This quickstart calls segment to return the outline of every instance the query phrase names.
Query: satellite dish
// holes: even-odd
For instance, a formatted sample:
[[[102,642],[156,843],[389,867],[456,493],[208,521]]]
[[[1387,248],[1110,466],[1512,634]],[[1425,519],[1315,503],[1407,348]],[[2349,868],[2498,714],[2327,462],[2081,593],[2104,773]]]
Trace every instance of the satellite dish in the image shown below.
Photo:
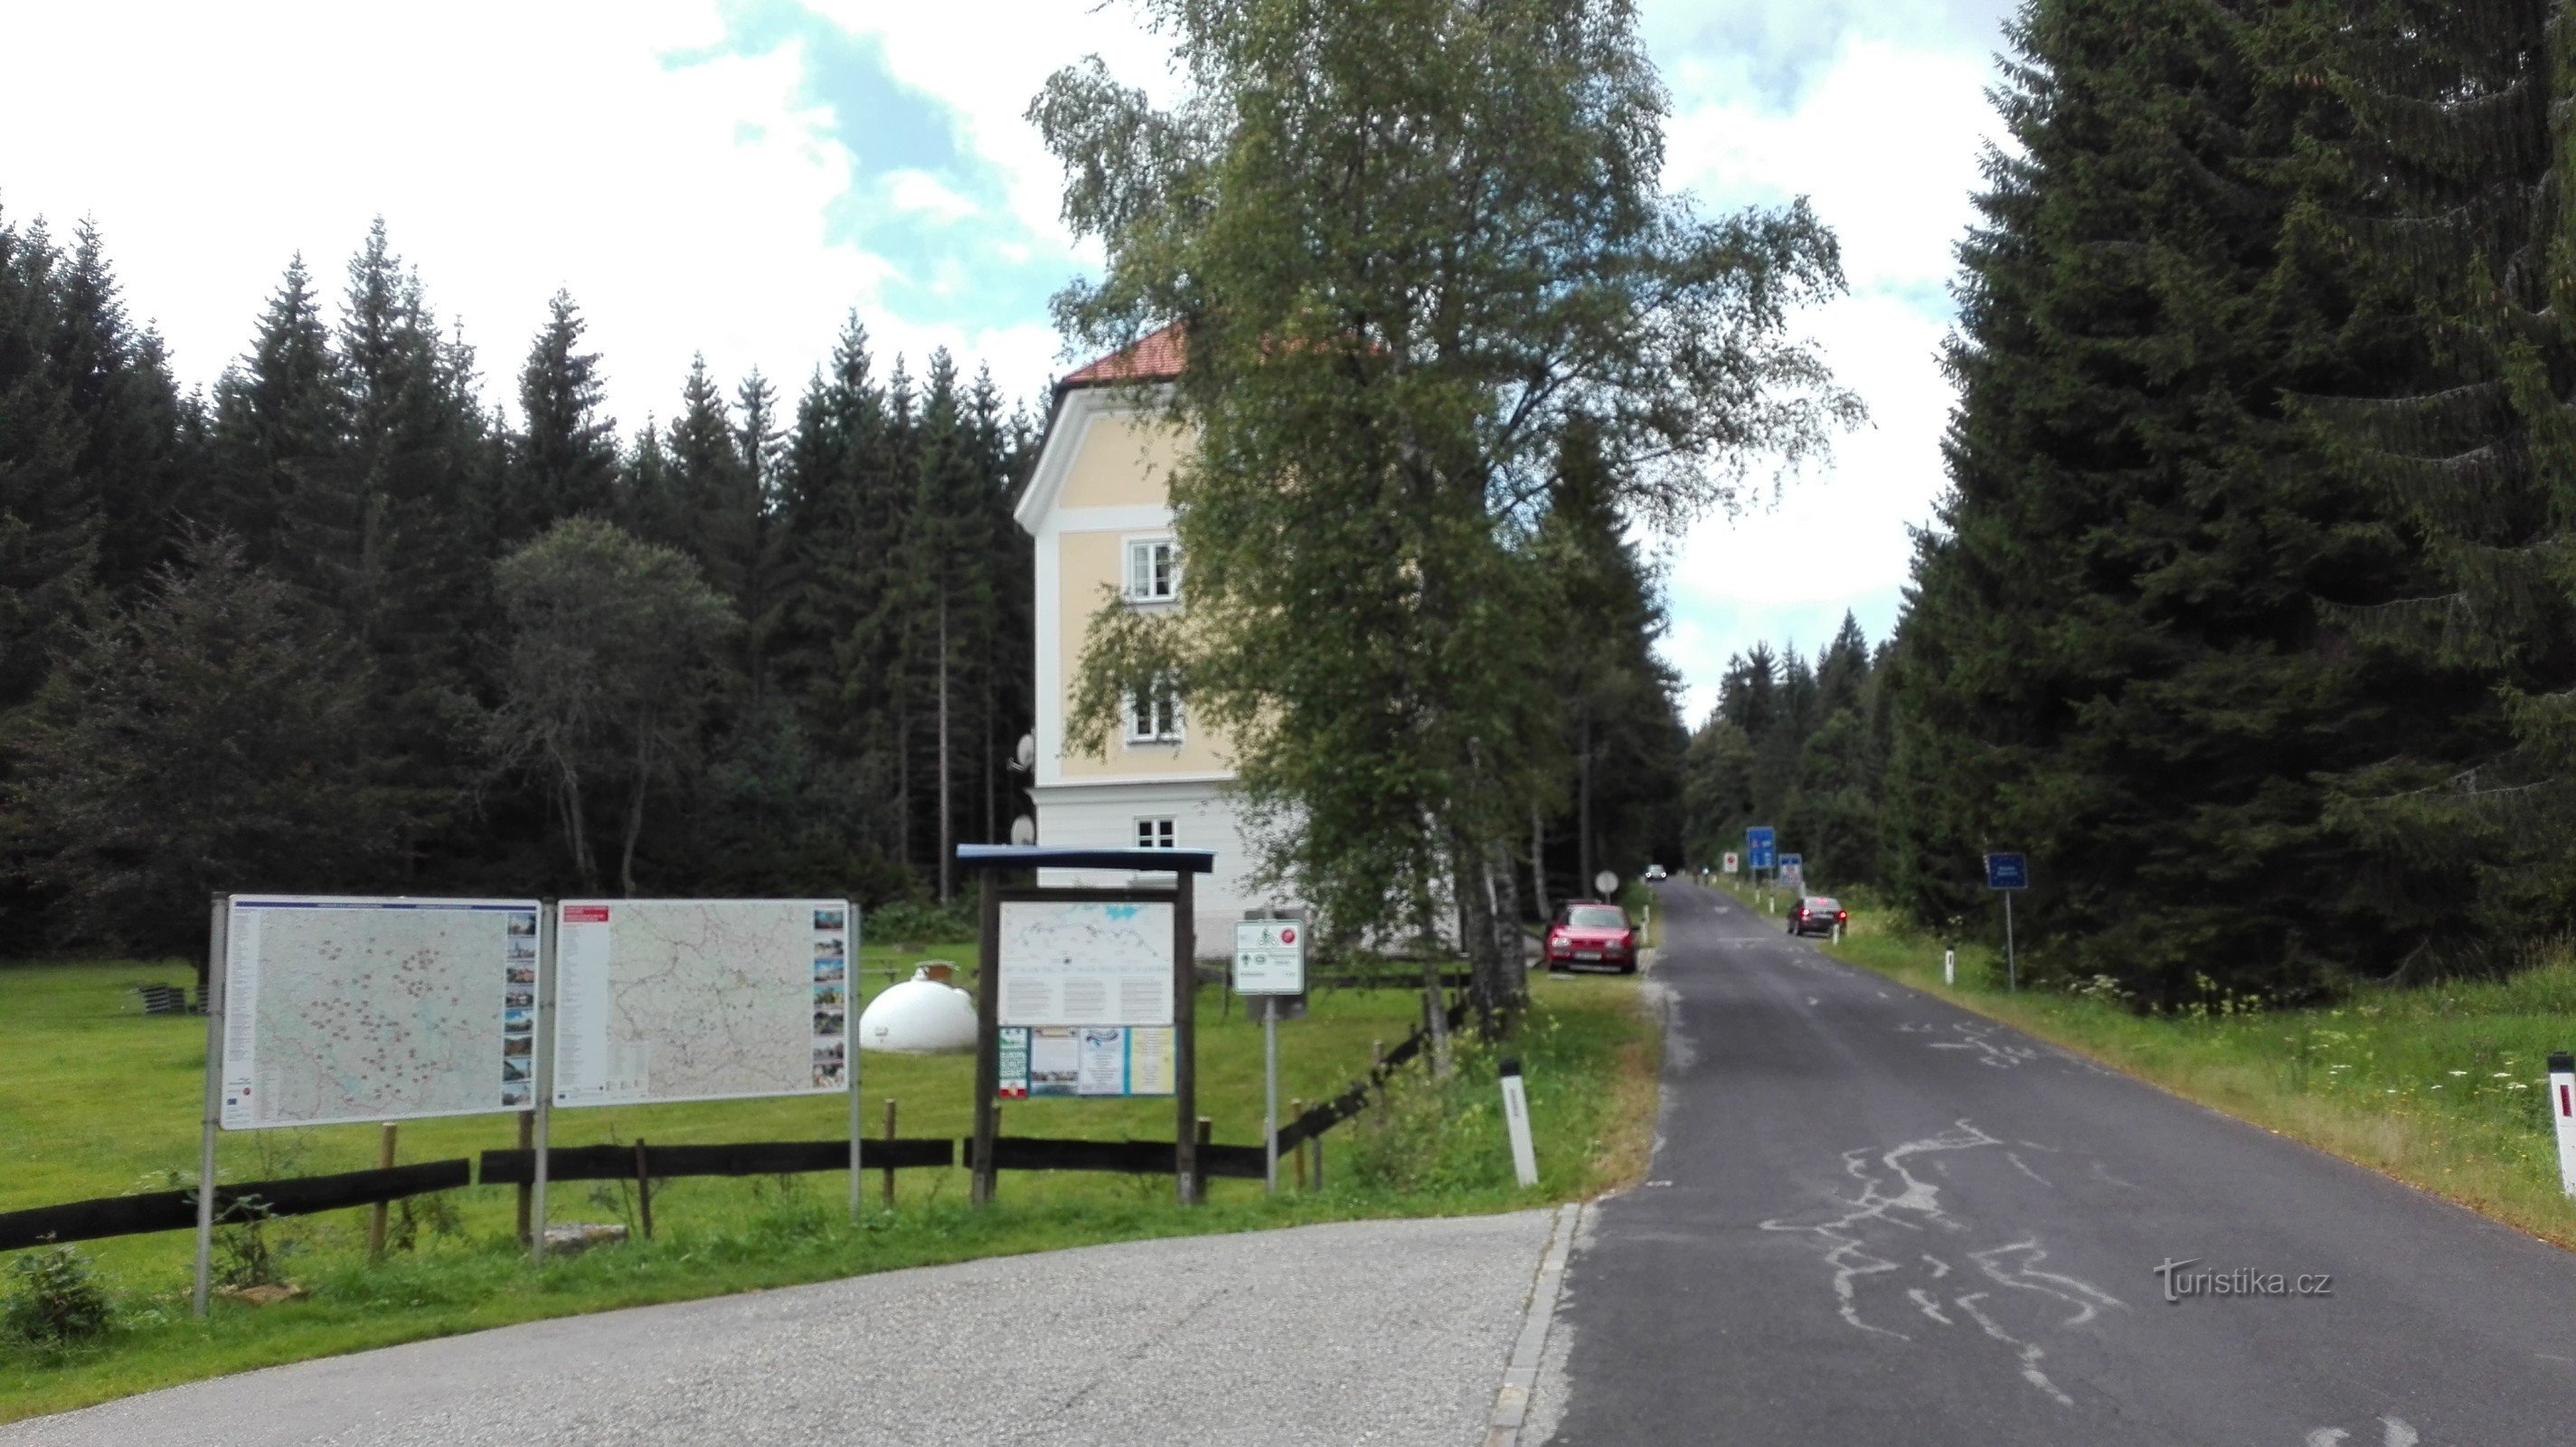
[[[1018,770],[1027,771],[1033,768],[1036,752],[1034,734],[1024,734],[1017,743],[1014,755],[1014,765]]]
[[[1605,899],[1613,897],[1616,893],[1618,886],[1618,877],[1612,872],[1605,870],[1596,874],[1593,881],[1598,895]]]
[[[1024,847],[1035,845],[1037,834],[1035,821],[1030,816],[1022,815],[1014,818],[1010,831],[1010,841],[1012,845]]]

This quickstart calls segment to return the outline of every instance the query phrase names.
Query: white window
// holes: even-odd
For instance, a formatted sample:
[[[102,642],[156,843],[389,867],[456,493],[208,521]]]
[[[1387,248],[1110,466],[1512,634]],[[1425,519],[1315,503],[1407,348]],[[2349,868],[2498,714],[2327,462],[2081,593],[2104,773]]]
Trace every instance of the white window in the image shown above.
[[[1171,849],[1177,847],[1175,820],[1169,817],[1137,818],[1135,822],[1136,847],[1150,849]]]
[[[1126,572],[1125,595],[1132,602],[1168,602],[1177,600],[1179,571],[1174,544],[1169,537],[1128,539],[1126,546]]]
[[[1127,713],[1127,743],[1132,744],[1178,743],[1182,737],[1182,715],[1180,703],[1174,691],[1167,686],[1158,686],[1129,695]]]

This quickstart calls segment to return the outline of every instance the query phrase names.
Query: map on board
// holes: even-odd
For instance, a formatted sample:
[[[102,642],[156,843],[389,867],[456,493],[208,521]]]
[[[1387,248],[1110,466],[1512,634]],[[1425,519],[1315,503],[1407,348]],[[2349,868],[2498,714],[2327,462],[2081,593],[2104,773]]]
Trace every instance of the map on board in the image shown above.
[[[426,900],[301,896],[246,896],[231,898],[227,911],[220,1121],[227,1129],[393,1120],[530,1108],[539,903],[531,900]]]
[[[1042,1027],[1100,1025],[1161,1026],[1173,1023],[1174,906],[1168,902],[1044,901],[1001,901],[997,948],[1000,1025]]]
[[[570,1107],[846,1091],[850,970],[857,946],[855,920],[846,900],[566,900],[559,910],[553,1043],[553,1104]]]

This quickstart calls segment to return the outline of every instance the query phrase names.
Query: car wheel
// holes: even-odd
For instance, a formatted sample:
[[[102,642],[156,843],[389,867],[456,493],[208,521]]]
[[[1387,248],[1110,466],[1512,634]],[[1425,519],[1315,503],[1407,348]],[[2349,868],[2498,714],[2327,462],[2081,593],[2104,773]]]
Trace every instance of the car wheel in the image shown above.
[[[1634,975],[1638,969],[1638,963],[1632,959],[1619,966],[1619,972],[1624,975]]]

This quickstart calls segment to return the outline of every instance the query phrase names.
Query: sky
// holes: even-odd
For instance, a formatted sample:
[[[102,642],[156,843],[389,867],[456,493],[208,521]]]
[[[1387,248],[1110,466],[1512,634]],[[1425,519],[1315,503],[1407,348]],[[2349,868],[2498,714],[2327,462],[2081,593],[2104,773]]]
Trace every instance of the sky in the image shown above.
[[[503,402],[551,294],[564,287],[583,308],[623,428],[672,411],[694,352],[726,379],[758,367],[793,396],[854,311],[885,358],[943,347],[1028,398],[1069,366],[1045,311],[1050,293],[1100,260],[1057,219],[1059,173],[1021,113],[1050,71],[1095,52],[1125,81],[1169,94],[1162,47],[1127,5],[1076,0],[455,0],[418,8],[272,0],[238,6],[88,2],[27,8],[0,54],[0,218],[98,225],[133,312],[161,329],[183,384],[208,384],[241,349],[288,259],[301,253],[330,295],[374,216],[422,276],[433,307],[479,349],[488,398]],[[1850,294],[1803,319],[1873,419],[1750,511],[1650,542],[1668,567],[1668,657],[1683,675],[1691,721],[1704,716],[1728,657],[1760,639],[1813,651],[1851,610],[1875,641],[1893,628],[1912,543],[1941,486],[1938,440],[1950,400],[1935,357],[1951,321],[1952,248],[1969,219],[2005,0],[1640,0],[1642,31],[1672,97],[1665,182],[1713,211],[1807,196],[1841,238]]]

